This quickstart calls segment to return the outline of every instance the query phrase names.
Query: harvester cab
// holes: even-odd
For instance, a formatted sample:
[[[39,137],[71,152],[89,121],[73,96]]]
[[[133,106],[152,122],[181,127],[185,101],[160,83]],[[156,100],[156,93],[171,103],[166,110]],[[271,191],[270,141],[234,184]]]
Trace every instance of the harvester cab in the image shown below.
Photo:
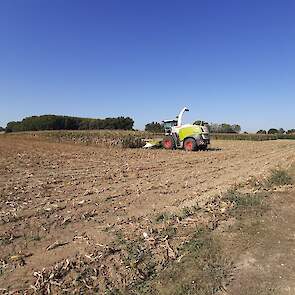
[[[165,134],[166,135],[170,135],[172,132],[172,128],[176,126],[177,126],[177,120],[164,120],[163,123]]]
[[[165,131],[165,136],[162,142],[162,146],[166,149],[171,149],[182,148],[188,151],[199,150],[206,150],[210,141],[209,129],[208,129],[207,125],[202,122],[198,125],[192,124],[182,124],[182,118],[184,113],[190,109],[184,107],[180,112],[176,119],[170,120],[164,120],[163,123]]]

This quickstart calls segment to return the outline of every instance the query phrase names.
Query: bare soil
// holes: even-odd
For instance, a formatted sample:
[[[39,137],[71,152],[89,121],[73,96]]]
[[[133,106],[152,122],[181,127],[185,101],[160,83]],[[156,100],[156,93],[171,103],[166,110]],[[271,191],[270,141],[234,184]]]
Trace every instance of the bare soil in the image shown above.
[[[246,216],[227,229],[221,234],[223,241],[223,251],[228,254],[235,263],[234,279],[229,285],[224,294],[233,295],[239,294],[248,295],[286,295],[295,294],[295,250],[294,246],[295,236],[295,219],[294,215],[295,201],[295,190],[289,188],[287,192],[274,192],[268,195],[267,199],[269,210],[259,216]]]
[[[35,281],[34,272],[49,268],[64,260],[83,255],[87,257],[96,249],[105,249],[118,238],[118,231],[127,236],[135,232],[144,235],[150,234],[148,225],[151,220],[156,220],[163,212],[178,213],[184,208],[205,205],[212,196],[219,195],[232,187],[248,183],[253,179],[266,177],[271,169],[278,166],[289,168],[294,161],[295,153],[295,141],[244,142],[240,141],[214,141],[209,151],[188,153],[181,151],[105,148],[90,146],[48,142],[40,139],[23,139],[19,137],[0,136],[0,264],[0,286],[4,293],[10,290],[35,290],[30,287]],[[268,247],[269,243],[275,243],[273,238],[263,240],[260,246],[276,253],[273,258],[268,253],[266,259],[255,245],[258,255],[253,248],[243,261],[239,251],[233,256],[247,272],[249,276],[258,272],[258,264],[265,271],[275,263],[282,264],[275,269],[276,274],[288,267],[293,271],[294,266],[288,266],[288,260],[294,258],[291,254],[281,259],[279,243],[272,247]],[[295,205],[293,200],[295,196],[289,193],[285,200],[292,205],[280,209],[275,217],[268,217],[267,222],[272,221],[274,235],[284,242],[285,252],[294,251],[288,243],[289,239],[294,239],[292,209]],[[237,275],[237,281],[229,287],[230,294],[242,294],[237,292],[243,285],[243,279]],[[282,279],[281,294],[294,294],[283,290],[294,290],[294,285],[286,285]],[[282,235],[288,234],[288,239],[279,236],[282,223],[285,231]],[[173,256],[173,247],[165,242],[167,251]],[[270,281],[274,271],[268,270]],[[237,246],[241,238],[232,242]],[[243,294],[257,294],[249,292]]]

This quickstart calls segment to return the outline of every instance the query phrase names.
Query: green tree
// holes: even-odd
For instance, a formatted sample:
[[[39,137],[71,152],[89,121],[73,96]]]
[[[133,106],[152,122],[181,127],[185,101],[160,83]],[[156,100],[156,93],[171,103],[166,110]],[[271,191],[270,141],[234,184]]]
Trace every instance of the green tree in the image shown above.
[[[6,132],[30,131],[47,130],[76,130],[80,129],[84,130],[91,129],[118,129],[131,130],[134,124],[134,120],[129,117],[123,117],[100,119],[96,119],[73,117],[67,116],[45,115],[40,116],[34,116],[25,118],[19,122],[9,122],[7,125]]]
[[[238,133],[242,130],[241,129],[240,125],[236,124],[230,125],[232,124],[225,123],[219,124],[215,123],[211,123],[209,126],[210,131],[213,133]]]
[[[233,124],[235,125],[231,125],[232,130],[236,133],[240,133],[241,131],[241,126],[237,124]]]
[[[289,129],[287,132],[287,134],[295,134],[295,129]]]
[[[257,130],[257,134],[267,134],[266,130],[262,130],[262,129],[258,131]]]
[[[6,130],[7,133],[12,132],[16,132],[23,131],[22,127],[23,129],[23,127],[21,123],[22,122],[18,122],[12,121],[13,122],[9,122],[7,125]]]
[[[272,128],[268,130],[268,134],[278,134],[279,132],[277,129],[273,128]]]
[[[160,133],[164,132],[164,130],[163,125],[157,122],[152,122],[145,125],[145,131],[153,132],[156,133]]]

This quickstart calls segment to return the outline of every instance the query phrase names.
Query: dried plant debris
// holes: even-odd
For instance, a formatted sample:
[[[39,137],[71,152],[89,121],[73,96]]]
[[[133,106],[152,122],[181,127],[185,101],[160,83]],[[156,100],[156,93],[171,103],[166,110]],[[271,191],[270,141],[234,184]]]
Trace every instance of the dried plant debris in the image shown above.
[[[153,294],[159,284],[166,282],[164,272],[171,273],[178,268],[186,275],[185,268],[190,269],[190,260],[198,267],[198,259],[191,260],[186,245],[200,246],[209,244],[193,235],[200,228],[205,228],[208,235],[212,232],[217,232],[221,224],[229,219],[238,219],[243,213],[262,214],[267,198],[260,194],[263,189],[263,181],[255,184],[250,193],[237,189],[234,194],[224,194],[233,184],[245,182],[251,175],[254,179],[267,178],[271,169],[292,161],[295,153],[295,145],[287,142],[263,142],[258,145],[250,142],[217,142],[207,154],[178,151],[132,149],[127,146],[140,147],[142,135],[136,132],[112,132],[104,131],[93,134],[81,132],[50,132],[46,135],[36,134],[4,135],[0,143],[0,286],[9,292],[45,294],[80,294]],[[290,180],[285,173],[278,173],[269,182],[292,187]],[[212,264],[221,270],[229,270],[216,255]],[[195,251],[196,257],[207,257],[203,247],[201,252]],[[214,272],[207,263],[203,268]],[[188,286],[181,286],[184,295]],[[121,149],[123,141],[127,148]],[[179,274],[175,272],[174,282]]]
[[[55,242],[47,247],[46,250],[49,251],[57,248],[68,244],[70,242],[55,241],[57,242]]]

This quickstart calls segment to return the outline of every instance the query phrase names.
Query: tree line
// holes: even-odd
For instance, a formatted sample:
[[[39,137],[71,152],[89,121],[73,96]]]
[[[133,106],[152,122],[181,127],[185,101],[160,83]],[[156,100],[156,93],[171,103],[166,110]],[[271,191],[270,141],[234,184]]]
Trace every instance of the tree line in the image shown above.
[[[198,125],[204,125],[208,126],[211,133],[226,133],[239,134],[241,131],[241,126],[237,124],[233,124],[223,123],[222,124],[212,123],[209,124],[199,120],[198,120],[193,123],[193,124]],[[267,131],[262,129],[258,131],[257,130],[257,134],[295,134],[295,129],[284,130],[283,128],[275,129],[277,128],[271,128]],[[147,131],[155,133],[163,133],[164,131],[163,124],[158,122],[152,122],[145,125],[145,131]]]
[[[114,129],[131,130],[133,129],[134,121],[131,117],[121,117],[101,119],[96,119],[75,117],[54,115],[42,115],[40,116],[33,116],[25,118],[21,121],[13,121],[8,123],[5,131],[8,132],[33,131],[50,130],[84,130],[107,129]]]
[[[153,122],[155,121],[152,122],[145,125],[145,131],[156,133],[163,133],[164,131],[164,129],[163,124],[162,124],[158,122]]]
[[[230,125],[232,124],[222,123],[223,124],[211,123],[209,124],[205,122],[198,120],[193,123],[195,125],[205,125],[209,127],[210,132],[215,133],[238,133],[242,130],[241,129],[240,125],[236,124]],[[162,124],[158,122],[152,122],[145,125],[145,131],[153,132],[155,133],[159,133],[164,132],[163,124]]]
[[[231,124],[225,123],[219,124],[215,123],[211,123],[209,124],[208,124],[210,132],[215,133],[232,133],[232,134],[236,133],[236,134],[241,132],[241,126],[237,124]]]
[[[0,127],[0,131],[13,132],[25,131],[58,130],[85,130],[108,129],[112,129],[133,130],[134,120],[129,117],[121,117],[101,119],[84,118],[67,116],[51,115],[42,115],[40,116],[33,116],[25,118],[21,121],[13,121],[8,123],[6,128]],[[199,126],[203,124],[208,126],[211,133],[235,133],[237,134],[241,132],[241,127],[237,124],[232,124],[224,123],[220,124],[214,123],[209,124],[199,120],[198,120],[193,123]],[[286,131],[282,128],[277,129],[271,127],[268,131],[261,129],[256,134],[295,134],[295,129],[291,129]],[[145,125],[145,130],[154,133],[164,133],[163,123],[154,122],[154,121]]]
[[[258,131],[257,130],[257,134],[295,134],[295,129],[290,129],[286,131],[282,128],[278,129],[274,128],[271,128],[267,131],[262,129]]]

